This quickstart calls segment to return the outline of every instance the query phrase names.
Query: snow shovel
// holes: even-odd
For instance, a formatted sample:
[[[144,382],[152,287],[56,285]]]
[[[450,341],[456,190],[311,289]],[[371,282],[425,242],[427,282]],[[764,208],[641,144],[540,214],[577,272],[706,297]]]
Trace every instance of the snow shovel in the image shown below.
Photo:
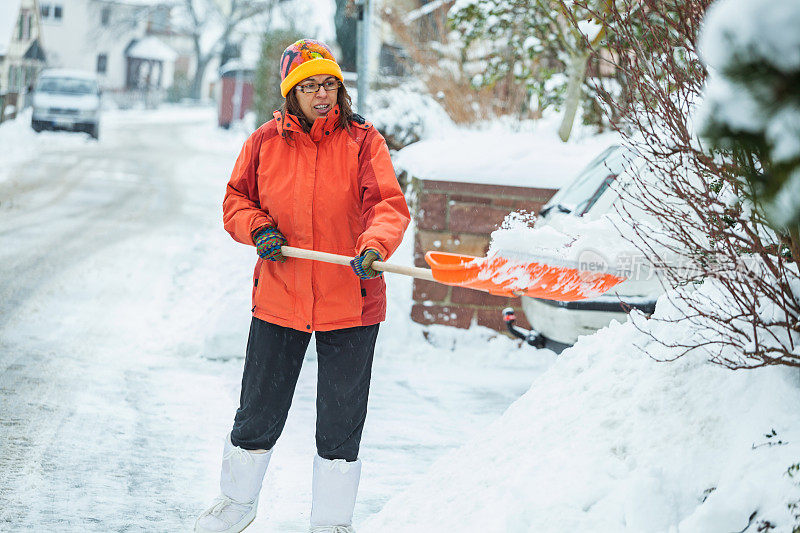
[[[483,258],[453,253],[428,251],[425,258],[431,269],[398,265],[380,261],[372,262],[374,270],[400,274],[448,285],[484,291],[499,296],[514,297],[524,295],[536,298],[560,301],[576,301],[601,295],[623,281],[623,277],[605,272],[586,271],[564,261],[554,264],[546,260],[524,261],[511,260],[500,256]],[[349,266],[352,257],[286,246],[281,246],[281,253],[287,257],[313,260]]]

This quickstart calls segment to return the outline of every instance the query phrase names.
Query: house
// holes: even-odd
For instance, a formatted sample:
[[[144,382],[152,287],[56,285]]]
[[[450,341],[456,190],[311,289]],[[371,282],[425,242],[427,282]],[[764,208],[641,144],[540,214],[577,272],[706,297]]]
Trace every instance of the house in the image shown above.
[[[20,95],[20,101],[7,102],[3,105],[13,105],[23,107],[28,88],[34,83],[39,72],[44,67],[46,58],[42,43],[42,30],[38,0],[1,0],[0,5],[0,95],[10,93]]]
[[[96,73],[104,91],[113,95],[117,95],[135,91],[161,91],[171,86],[178,54],[155,33],[161,31],[168,22],[170,6],[165,2],[157,0],[39,0],[42,28],[48,48],[48,67],[79,69]]]

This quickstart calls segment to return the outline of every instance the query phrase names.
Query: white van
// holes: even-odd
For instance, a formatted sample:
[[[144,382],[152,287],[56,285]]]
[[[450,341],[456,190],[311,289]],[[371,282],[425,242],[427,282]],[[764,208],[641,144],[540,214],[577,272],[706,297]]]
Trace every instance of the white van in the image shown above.
[[[526,317],[535,331],[546,338],[565,344],[574,344],[579,336],[590,334],[610,324],[611,320],[626,321],[629,308],[636,308],[647,314],[652,314],[658,296],[664,292],[661,282],[656,276],[633,276],[601,297],[571,302],[562,302],[522,297],[522,304]],[[559,190],[541,210],[534,227],[551,226],[559,230],[559,221],[565,221],[564,216],[553,216],[558,213],[594,220],[608,213],[614,213],[618,205],[624,201],[618,192],[631,182],[625,170],[633,159],[626,147],[612,146],[595,158],[570,184]],[[628,210],[640,217],[648,217],[628,205]],[[597,250],[600,255],[610,251]]]
[[[42,72],[34,89],[33,101],[32,128],[36,131],[61,129],[65,130],[86,132],[96,139],[99,135],[101,96],[97,79],[94,74],[78,70],[50,69]]]

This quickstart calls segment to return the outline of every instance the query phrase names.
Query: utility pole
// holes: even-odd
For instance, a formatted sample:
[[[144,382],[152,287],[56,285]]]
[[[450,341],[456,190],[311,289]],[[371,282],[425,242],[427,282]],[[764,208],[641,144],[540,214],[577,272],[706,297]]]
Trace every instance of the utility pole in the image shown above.
[[[356,104],[357,110],[362,115],[366,114],[367,97],[369,89],[369,47],[371,28],[371,0],[355,0],[355,4],[357,9],[357,56],[356,60],[357,76],[357,100]]]

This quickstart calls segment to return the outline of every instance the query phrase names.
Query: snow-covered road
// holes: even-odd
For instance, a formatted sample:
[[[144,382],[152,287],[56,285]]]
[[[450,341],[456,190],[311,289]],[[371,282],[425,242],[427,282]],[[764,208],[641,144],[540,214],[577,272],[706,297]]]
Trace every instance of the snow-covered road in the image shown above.
[[[220,204],[226,181],[245,133],[216,131],[212,109],[169,109],[156,112],[115,112],[106,118],[99,144],[65,132],[35,135],[21,122],[0,127],[0,140],[13,145],[0,156],[0,527],[1,531],[189,531],[195,515],[214,497],[221,444],[236,407],[248,325],[253,249],[234,243],[221,228]],[[356,526],[423,474],[434,460],[484,428],[529,387],[532,379],[553,361],[553,352],[532,350],[481,329],[455,332],[433,327],[426,341],[419,326],[409,321],[410,279],[389,278],[389,319],[379,335],[368,420],[360,452],[365,465],[355,522]],[[316,367],[312,341],[285,430],[274,454],[252,532],[305,532],[310,508],[311,462],[314,452],[314,402]],[[392,260],[411,264],[410,238]]]

